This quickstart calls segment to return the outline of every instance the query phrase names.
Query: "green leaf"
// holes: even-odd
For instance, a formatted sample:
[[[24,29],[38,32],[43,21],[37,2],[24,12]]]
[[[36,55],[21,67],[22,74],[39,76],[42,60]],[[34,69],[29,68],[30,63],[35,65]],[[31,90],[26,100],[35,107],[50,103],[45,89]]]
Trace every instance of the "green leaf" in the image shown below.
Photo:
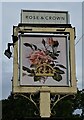
[[[39,51],[43,51],[42,50],[38,48]]]
[[[53,59],[57,59],[57,58],[54,54],[49,54],[51,58],[52,57]]]
[[[57,51],[57,53],[60,53],[60,51]]]
[[[58,81],[58,82],[62,80],[62,76],[60,74],[54,73],[54,76],[52,78],[57,81]]]
[[[53,47],[58,47],[59,46],[59,42],[58,41],[54,41]]]
[[[34,73],[30,73],[28,76],[32,76],[30,77],[34,76]]]
[[[56,73],[62,74],[66,73],[65,72],[57,67],[54,67]]]
[[[31,44],[27,43],[25,43],[23,44],[27,47],[31,47],[29,48],[33,49]]]
[[[46,51],[50,54],[51,54],[54,53],[49,50]]]
[[[40,78],[42,78],[38,76],[34,76],[34,81],[37,82],[35,81],[40,81]]]
[[[54,55],[58,57],[59,55],[60,54],[54,53]]]
[[[49,65],[53,67],[56,65],[53,63],[51,64]]]
[[[55,65],[58,66],[65,69],[67,68],[63,65],[59,64]]]
[[[45,41],[46,40],[42,39],[42,43],[45,47]]]
[[[35,68],[37,66],[33,64],[30,65],[31,68]]]
[[[36,49],[37,51],[37,46],[35,45],[33,45],[35,51]]]
[[[32,68],[31,73],[35,74],[34,69],[33,70]]]
[[[29,72],[27,73],[31,73],[31,70],[28,68],[24,66],[22,68],[23,70]]]

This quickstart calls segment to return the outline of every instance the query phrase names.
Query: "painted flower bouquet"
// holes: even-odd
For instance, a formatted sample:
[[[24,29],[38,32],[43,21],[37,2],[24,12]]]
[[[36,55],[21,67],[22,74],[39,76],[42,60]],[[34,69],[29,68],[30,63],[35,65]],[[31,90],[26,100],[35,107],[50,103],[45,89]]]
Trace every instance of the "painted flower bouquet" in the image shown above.
[[[31,48],[31,53],[25,58],[28,59],[30,62],[30,68],[28,68],[24,66],[23,65],[23,70],[27,72],[29,74],[27,75],[33,77],[35,82],[38,81],[40,82],[42,80],[44,84],[45,82],[46,81],[48,77],[52,77],[54,80],[58,81],[58,82],[62,80],[62,74],[66,74],[65,73],[63,69],[66,69],[66,67],[58,62],[58,57],[60,53],[60,51],[58,51],[58,48],[59,44],[58,40],[53,40],[53,38],[51,37],[49,37],[45,39],[43,37],[41,43],[43,47],[44,48],[38,48],[38,46],[34,44],[26,43],[24,43],[24,46],[27,47]],[[41,73],[37,75],[36,73]],[[24,73],[23,76],[25,75]]]

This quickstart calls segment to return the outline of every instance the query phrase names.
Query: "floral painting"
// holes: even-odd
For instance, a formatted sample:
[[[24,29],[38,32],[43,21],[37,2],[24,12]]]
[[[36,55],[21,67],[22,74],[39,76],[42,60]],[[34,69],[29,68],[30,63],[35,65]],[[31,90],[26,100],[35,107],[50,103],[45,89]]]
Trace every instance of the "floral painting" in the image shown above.
[[[27,37],[22,36],[24,37],[21,37],[21,48],[20,46],[21,52],[21,56],[20,56],[22,59],[20,63],[21,63],[21,83],[25,85],[25,84],[30,85],[63,85],[61,84],[67,85],[67,67],[66,46],[66,38],[49,36],[36,36],[31,37],[25,36]]]

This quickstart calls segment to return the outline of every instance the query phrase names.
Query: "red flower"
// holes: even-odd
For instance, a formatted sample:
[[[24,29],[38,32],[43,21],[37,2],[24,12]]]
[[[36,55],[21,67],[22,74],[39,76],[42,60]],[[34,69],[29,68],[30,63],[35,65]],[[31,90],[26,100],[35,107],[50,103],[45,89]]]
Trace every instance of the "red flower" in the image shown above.
[[[48,37],[47,42],[49,46],[54,46],[58,47],[59,43],[56,39],[55,42],[52,37],[50,38],[49,39]]]
[[[50,46],[54,44],[54,41],[52,37],[50,38],[48,38],[48,43]]]

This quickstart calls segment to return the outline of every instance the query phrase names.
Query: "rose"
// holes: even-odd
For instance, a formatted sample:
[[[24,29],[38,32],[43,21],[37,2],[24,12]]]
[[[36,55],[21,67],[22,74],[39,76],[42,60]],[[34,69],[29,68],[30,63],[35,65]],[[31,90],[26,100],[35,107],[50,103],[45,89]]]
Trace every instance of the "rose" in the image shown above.
[[[53,60],[52,59],[49,55],[45,55],[47,54],[42,50],[43,51],[38,50],[37,51],[33,51],[29,57],[29,59],[32,65],[33,63],[35,65],[45,63],[43,62],[49,63]]]

